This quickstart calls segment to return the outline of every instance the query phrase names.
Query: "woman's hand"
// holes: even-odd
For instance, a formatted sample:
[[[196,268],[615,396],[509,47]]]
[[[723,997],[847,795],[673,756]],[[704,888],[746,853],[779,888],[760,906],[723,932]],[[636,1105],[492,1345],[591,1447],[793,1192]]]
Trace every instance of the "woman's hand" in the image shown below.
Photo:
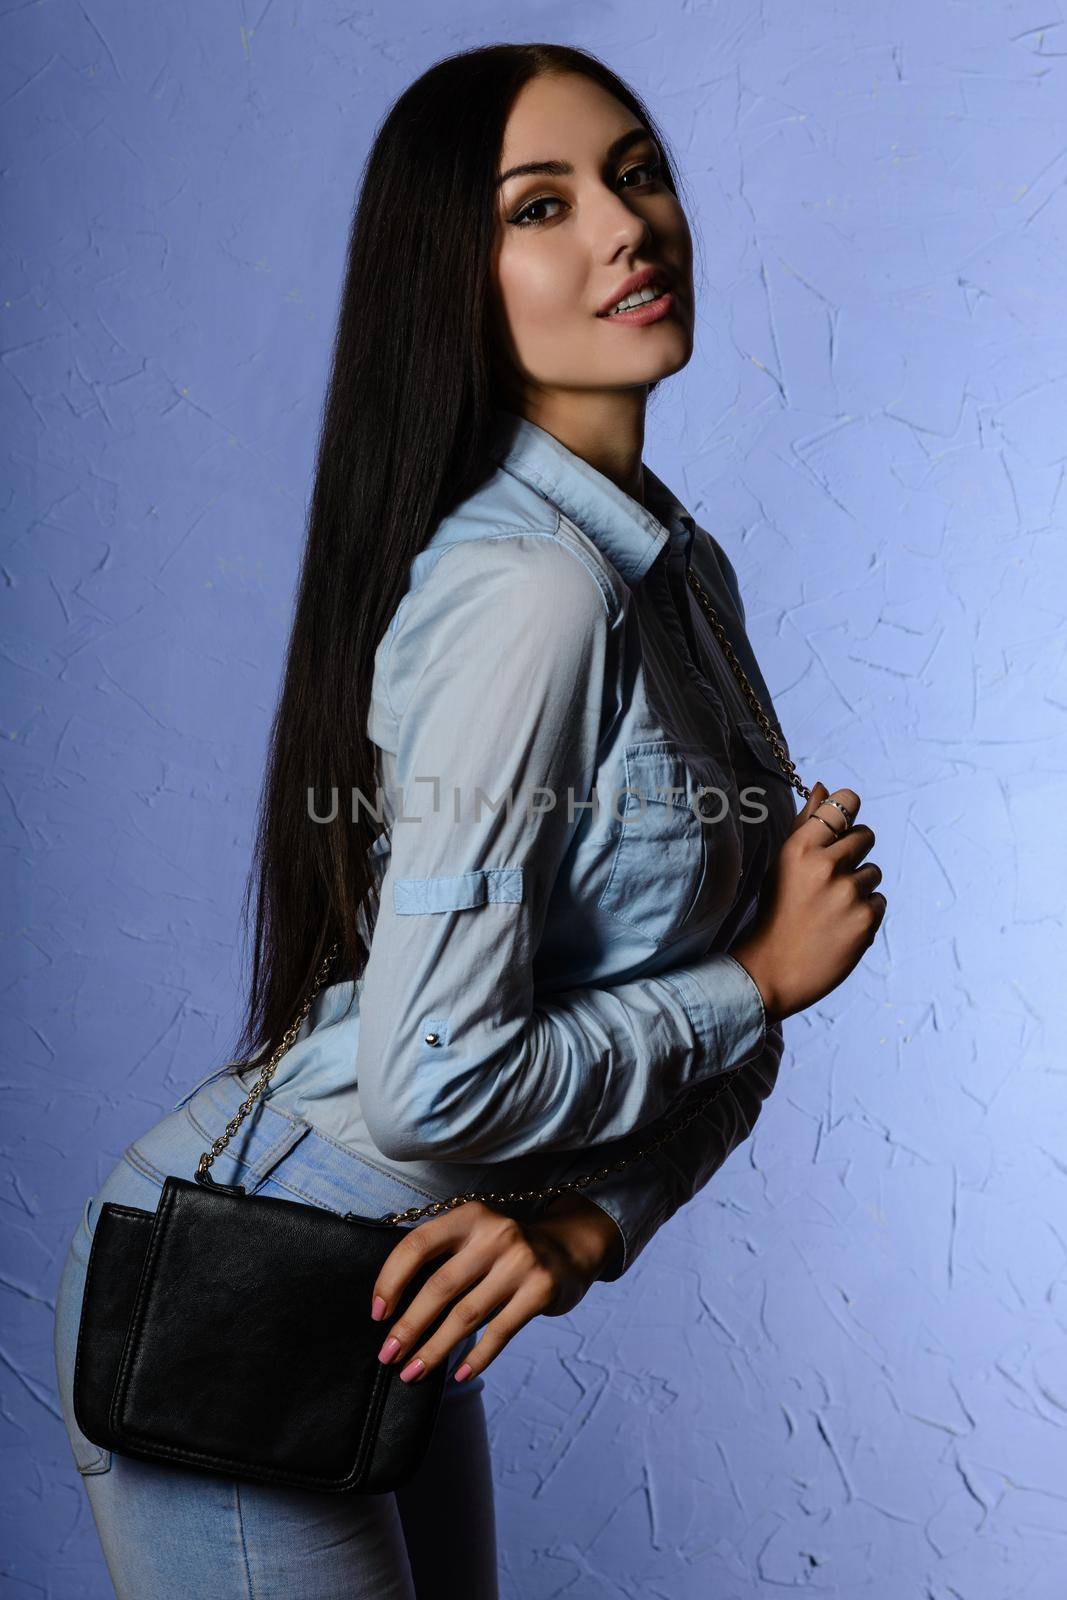
[[[835,805],[828,805],[826,785],[816,783],[770,868],[761,889],[756,916],[738,945],[728,951],[750,974],[762,994],[768,1020],[779,1020],[816,1002],[842,983],[874,940],[887,908],[886,895],[875,891],[883,876],[876,863],[864,860],[875,840],[874,830],[863,824],[849,824]],[[857,793],[843,787],[829,795],[854,818],[861,804]]]
[[[408,1231],[387,1258],[374,1285],[372,1313],[385,1320],[418,1270],[439,1254],[446,1257],[390,1329],[380,1359],[402,1364],[400,1377],[414,1382],[448,1356],[455,1345],[485,1322],[489,1325],[455,1376],[459,1379],[482,1373],[515,1334],[536,1315],[561,1316],[582,1299],[620,1242],[615,1222],[590,1201],[575,1193],[556,1197],[539,1221],[522,1225],[481,1201],[468,1201]],[[424,1344],[419,1342],[449,1304],[452,1309]]]

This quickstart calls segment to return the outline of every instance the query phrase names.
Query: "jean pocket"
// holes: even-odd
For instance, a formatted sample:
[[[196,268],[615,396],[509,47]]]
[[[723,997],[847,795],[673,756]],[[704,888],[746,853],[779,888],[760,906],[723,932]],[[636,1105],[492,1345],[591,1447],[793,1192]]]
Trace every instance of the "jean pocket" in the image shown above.
[[[98,1211],[97,1196],[90,1196],[86,1201],[77,1227],[71,1239],[57,1294],[54,1330],[54,1353],[61,1408],[77,1470],[83,1476],[106,1473],[112,1465],[112,1452],[88,1439],[78,1426],[73,1412],[73,1387],[78,1334],[88,1261]]]

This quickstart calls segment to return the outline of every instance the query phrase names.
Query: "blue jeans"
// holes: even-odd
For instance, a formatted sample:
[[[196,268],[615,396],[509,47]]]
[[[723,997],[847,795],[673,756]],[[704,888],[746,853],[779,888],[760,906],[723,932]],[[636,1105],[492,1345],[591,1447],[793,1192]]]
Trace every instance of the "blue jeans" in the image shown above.
[[[72,1407],[73,1366],[86,1268],[95,1220],[104,1201],[114,1201],[154,1211],[165,1175],[192,1178],[199,1158],[234,1115],[245,1091],[222,1066],[189,1091],[169,1113],[129,1146],[96,1195],[88,1199],[70,1244],[56,1297],[55,1356],[62,1411],[118,1600],[339,1600],[498,1600],[493,1489],[480,1374],[456,1385],[450,1375],[477,1340],[477,1329],[450,1352],[444,1398],[428,1456],[408,1485],[387,1494],[319,1494],[251,1484],[167,1464],[141,1461],[94,1445],[78,1430]],[[271,1108],[269,1099],[257,1104],[211,1169],[216,1180],[338,1211],[380,1216],[437,1198],[382,1171],[304,1123]]]

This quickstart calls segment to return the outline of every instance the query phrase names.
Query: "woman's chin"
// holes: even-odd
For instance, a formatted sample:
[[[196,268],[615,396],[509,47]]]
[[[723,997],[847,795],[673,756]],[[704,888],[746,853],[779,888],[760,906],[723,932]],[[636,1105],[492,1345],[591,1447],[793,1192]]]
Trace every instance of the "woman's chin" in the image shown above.
[[[664,325],[662,333],[653,346],[651,340],[645,348],[627,353],[627,359],[621,360],[617,357],[609,364],[612,370],[628,374],[619,380],[624,383],[637,384],[659,382],[682,369],[692,357],[694,344],[691,332],[677,327],[668,328]],[[656,330],[650,326],[646,331],[650,334]]]
[[[639,364],[635,362],[635,375],[623,381],[629,385],[637,385],[658,383],[676,373],[687,365],[693,354],[693,345],[690,340],[685,347],[654,361],[647,360]]]

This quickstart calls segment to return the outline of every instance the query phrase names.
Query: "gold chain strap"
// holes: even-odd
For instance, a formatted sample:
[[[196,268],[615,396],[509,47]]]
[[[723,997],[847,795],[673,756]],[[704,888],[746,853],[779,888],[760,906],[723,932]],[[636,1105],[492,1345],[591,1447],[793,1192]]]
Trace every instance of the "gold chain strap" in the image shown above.
[[[566,1182],[526,1191],[469,1191],[382,1217],[381,1222],[398,1224],[438,1215],[470,1200],[501,1204],[553,1197],[572,1190],[580,1190],[626,1168],[677,1135],[727,1089],[734,1078],[745,1068],[741,1066],[723,1074],[709,1094],[700,1097],[680,1118],[672,1122],[657,1137],[628,1156]],[[800,781],[796,768],[747,678],[704,586],[690,566],[687,576],[693,589],[787,780],[807,799],[811,791]],[[203,1175],[234,1134],[270,1080],[283,1054],[291,1046],[340,947],[336,941],[325,957],[300,1012],[226,1130],[200,1158],[196,1176]]]
[[[695,592],[715,634],[765,737],[789,782],[807,800],[812,792],[799,778],[795,766],[751,685],[734,650],[724,627],[717,615],[710,598],[700,579],[690,565],[687,574],[690,586]]]
[[[287,1031],[278,1047],[263,1068],[259,1078],[231,1121],[227,1124],[224,1133],[214,1141],[209,1152],[202,1153],[199,1159],[196,1175],[199,1179],[205,1175],[215,1159],[227,1145],[268,1084],[282,1057],[295,1041],[299,1029],[307,1015],[336,955],[339,945],[336,941],[323,959],[313,984],[296,1019]]]

